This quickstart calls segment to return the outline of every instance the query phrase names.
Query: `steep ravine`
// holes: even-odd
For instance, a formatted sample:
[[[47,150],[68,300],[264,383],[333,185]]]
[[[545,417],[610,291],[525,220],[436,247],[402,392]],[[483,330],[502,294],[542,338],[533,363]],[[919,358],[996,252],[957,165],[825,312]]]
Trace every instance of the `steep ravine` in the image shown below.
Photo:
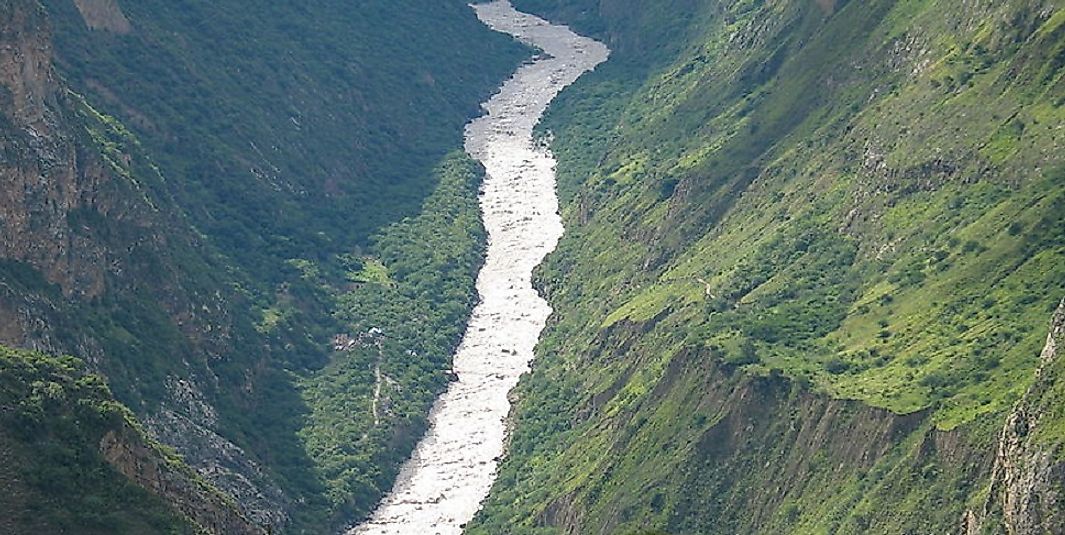
[[[480,201],[484,222],[489,234],[487,258],[476,284],[481,297],[453,363],[458,378],[434,406],[429,431],[402,472],[395,487],[369,521],[350,532],[356,535],[402,533],[459,533],[478,510],[495,477],[496,466],[503,452],[510,392],[533,358],[533,350],[551,310],[531,284],[532,271],[553,248],[563,233],[555,191],[554,158],[546,148],[533,140],[533,129],[552,99],[565,87],[603,61],[610,53],[604,45],[538,18],[520,13],[505,0],[474,6],[482,22],[544,51],[536,60],[522,67],[484,107],[488,114],[472,122],[466,129],[466,151],[485,166],[487,172]]]

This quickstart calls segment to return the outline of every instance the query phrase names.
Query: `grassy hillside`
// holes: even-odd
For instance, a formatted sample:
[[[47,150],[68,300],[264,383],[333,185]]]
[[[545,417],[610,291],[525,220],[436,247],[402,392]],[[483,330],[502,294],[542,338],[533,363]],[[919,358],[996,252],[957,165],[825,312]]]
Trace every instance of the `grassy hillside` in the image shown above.
[[[953,528],[986,491],[998,432],[1008,411],[1032,382],[1050,315],[1065,292],[1065,131],[1065,10],[1057,1],[957,2],[894,0],[867,2],[676,2],[686,18],[621,0],[595,3],[530,1],[518,5],[570,21],[612,43],[616,57],[564,95],[541,127],[554,133],[568,235],[538,276],[556,311],[533,372],[520,388],[511,455],[473,533],[493,533],[512,525],[511,533],[609,533],[656,527],[674,533],[941,532]],[[853,400],[841,406],[861,417],[821,419],[828,440],[800,442],[792,434],[817,425],[817,400]],[[880,410],[890,431],[879,443],[858,432],[869,410]],[[847,442],[877,444],[856,457],[834,449]]]

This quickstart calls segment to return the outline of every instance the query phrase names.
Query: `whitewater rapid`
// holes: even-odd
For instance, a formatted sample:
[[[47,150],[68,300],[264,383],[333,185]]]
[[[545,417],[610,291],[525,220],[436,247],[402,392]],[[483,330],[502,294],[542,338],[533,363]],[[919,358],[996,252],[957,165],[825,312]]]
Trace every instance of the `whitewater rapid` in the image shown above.
[[[437,401],[430,415],[430,428],[403,469],[392,491],[366,522],[350,531],[348,535],[458,535],[478,511],[495,478],[498,462],[504,452],[506,421],[510,408],[508,396],[533,359],[533,350],[552,310],[531,285],[532,271],[554,249],[563,232],[555,189],[555,160],[548,148],[534,142],[533,131],[549,104],[562,89],[607,59],[609,52],[605,45],[533,16],[516,11],[507,0],[472,5],[481,21],[496,31],[508,33],[544,52],[519,69],[484,106],[486,114],[467,125],[465,150],[484,165],[487,172],[480,199],[481,213],[489,236],[486,260],[476,282],[481,301],[475,308],[453,362],[458,378]]]

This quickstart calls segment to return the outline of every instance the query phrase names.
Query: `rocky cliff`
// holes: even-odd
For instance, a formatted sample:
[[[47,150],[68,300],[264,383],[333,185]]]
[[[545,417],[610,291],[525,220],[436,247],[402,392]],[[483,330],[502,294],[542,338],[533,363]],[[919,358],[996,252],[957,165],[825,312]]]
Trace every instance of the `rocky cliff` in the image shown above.
[[[79,352],[103,369],[107,364],[100,360],[100,342],[49,314],[49,310],[90,307],[106,298],[129,298],[135,294],[151,299],[170,327],[190,337],[190,347],[174,349],[186,359],[199,361],[218,354],[230,328],[218,298],[208,294],[211,281],[191,282],[190,272],[207,267],[208,253],[182,258],[182,254],[204,247],[160,184],[164,181],[137,141],[120,123],[96,110],[61,83],[54,68],[51,27],[45,12],[37,3],[11,1],[4,6],[0,54],[0,94],[5,98],[2,146],[5,156],[0,170],[7,185],[0,195],[0,222],[7,238],[0,244],[9,301],[2,314],[14,321],[7,323],[4,343],[59,351],[85,345]]]
[[[202,246],[160,185],[163,180],[136,140],[121,124],[100,113],[62,83],[53,65],[52,29],[45,11],[37,2],[9,1],[0,6],[0,126],[0,175],[5,185],[0,195],[0,224],[5,238],[0,242],[3,282],[0,292],[1,344],[48,352],[77,354],[112,379],[114,386],[136,407],[160,391],[174,391],[163,384],[152,384],[151,376],[163,370],[181,374],[204,370],[207,360],[219,357],[230,338],[231,327],[218,292],[209,281],[193,282],[190,278],[206,267],[208,254],[182,256]],[[181,502],[188,512],[199,506],[221,514],[235,514],[226,503],[195,504],[196,496],[187,494]],[[181,398],[169,397],[162,412],[190,413],[194,407]],[[172,489],[157,488],[141,477],[132,479],[168,499]],[[198,419],[193,427],[201,429],[213,422]],[[138,459],[150,463],[150,455],[142,448]],[[187,390],[205,388],[184,380]],[[102,7],[88,1],[84,7],[92,11]],[[222,483],[233,470],[214,478]],[[152,336],[157,340],[135,340],[137,336]],[[233,446],[220,438],[216,444]]]
[[[4,100],[1,111],[5,120],[3,174],[6,186],[1,194],[4,208],[0,220],[7,238],[0,245],[3,258],[31,265],[40,270],[48,282],[58,284],[66,295],[91,298],[102,294],[107,263],[101,246],[86,239],[69,224],[67,214],[80,209],[99,211],[91,193],[99,189],[107,172],[98,161],[78,166],[77,149],[68,120],[63,116],[71,107],[57,81],[52,65],[52,43],[44,12],[36,3],[8,1],[3,5],[0,40],[0,83]]]
[[[1007,418],[999,439],[988,500],[982,515],[970,514],[966,519],[967,533],[995,533],[1003,531],[1012,535],[1022,535],[1065,532],[1065,455],[1058,437],[1063,421],[1062,396],[1063,368],[1059,353],[1065,340],[1065,300],[1052,319],[1035,382]]]
[[[108,432],[100,439],[99,450],[104,459],[120,473],[157,496],[189,518],[208,533],[247,535],[255,535],[268,533],[263,524],[253,523],[241,514],[237,503],[206,483],[190,469],[172,460],[161,457],[159,451],[145,442],[145,437],[127,424]]]
[[[86,24],[90,29],[124,34],[132,31],[132,26],[116,0],[74,0],[75,5],[81,14]]]

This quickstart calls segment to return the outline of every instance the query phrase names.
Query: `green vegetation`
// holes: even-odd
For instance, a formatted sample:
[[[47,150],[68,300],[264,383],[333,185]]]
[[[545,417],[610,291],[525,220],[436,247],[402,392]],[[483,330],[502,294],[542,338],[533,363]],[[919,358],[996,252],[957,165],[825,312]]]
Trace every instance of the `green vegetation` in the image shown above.
[[[274,305],[261,310],[257,323],[240,316],[231,333],[234,342],[260,343],[258,336],[284,345],[291,354],[258,355],[284,358],[256,376],[253,396],[241,397],[222,390],[215,399],[233,438],[252,450],[278,456],[283,460],[268,466],[288,494],[302,503],[291,513],[289,531],[319,532],[351,522],[368,512],[390,484],[425,427],[429,406],[446,385],[450,360],[476,298],[474,283],[482,258],[485,237],[476,200],[483,171],[461,153],[451,153],[432,171],[437,186],[415,216],[391,224],[354,251],[324,260],[290,259],[285,264],[293,282],[283,286]],[[78,330],[59,325],[64,336],[81,329],[98,337],[108,358],[102,365],[119,392],[135,406],[152,411],[166,396],[167,377],[187,377],[189,372],[170,356],[196,352],[172,323],[152,302],[149,291],[136,287],[84,306],[65,310],[65,320],[79,322]],[[60,299],[60,290],[42,279],[37,271],[20,263],[4,262],[0,270],[11,291]],[[121,138],[131,147],[136,141],[112,119],[87,108],[90,131],[98,144]],[[244,380],[248,357],[213,365],[223,382]],[[344,332],[361,341],[325,357],[324,346],[335,332]],[[183,277],[204,272],[196,256],[190,254]],[[336,315],[310,328],[315,306]],[[87,461],[85,457],[53,461],[79,471]],[[111,494],[91,498],[101,504],[121,505]],[[87,511],[72,506],[67,512],[72,523]],[[65,448],[73,436],[54,437],[58,448]],[[48,501],[62,489],[43,488]],[[372,400],[379,381],[381,387],[376,411]],[[99,217],[90,223],[106,228],[110,223]],[[118,532],[138,532],[140,528],[114,527]],[[213,281],[207,274],[198,283],[208,285]],[[155,280],[160,274],[143,274],[145,280]],[[303,333],[304,339],[293,342],[293,333]],[[299,367],[282,369],[286,362],[297,363]],[[100,125],[111,124],[120,137]],[[128,179],[146,175],[129,173]]]
[[[533,372],[521,385],[509,458],[471,533],[794,533],[946,532],[982,502],[1001,418],[1032,383],[1048,316],[1065,292],[1065,163],[1063,157],[1065,22],[1061,0],[940,0],[660,2],[652,10],[634,0],[519,0],[518,6],[559,17],[611,43],[614,58],[561,97],[540,128],[553,133],[568,234],[537,276],[556,310]],[[43,159],[33,135],[0,113],[0,149],[23,169],[68,169],[75,209],[35,224],[64,237],[54,265],[0,258],[0,316],[17,318],[12,337],[82,356],[107,378],[109,388],[74,360],[0,349],[0,531],[191,532],[181,515],[119,476],[99,456],[100,437],[119,426],[139,429],[115,398],[143,417],[173,411],[191,420],[189,396],[202,396],[217,416],[195,421],[239,449],[284,496],[274,504],[289,520],[272,528],[293,533],[328,533],[368,512],[425,428],[427,407],[447,385],[449,360],[475,298],[473,283],[484,241],[475,202],[480,170],[459,154],[462,125],[527,51],[480,26],[463,2],[313,1],[249,7],[239,2],[121,2],[134,29],[129,35],[89,30],[72,1],[46,0],[62,84],[47,101],[53,155]],[[1031,404],[1049,414],[1035,438],[1047,444],[1063,442],[1058,365]],[[33,28],[0,28],[4,39],[48,32],[33,2]],[[68,288],[48,281],[73,272]]]
[[[5,533],[157,533],[190,534],[199,532],[186,519],[157,497],[134,485],[105,462],[99,451],[100,440],[107,432],[135,426],[130,412],[115,401],[99,376],[87,374],[81,361],[67,357],[53,357],[0,347],[0,509],[5,512],[0,527]]]
[[[252,10],[239,1],[199,2],[188,6],[157,0],[121,5],[135,29],[129,36],[89,30],[71,1],[45,1],[52,15],[61,70],[72,88],[111,113],[141,136],[168,179],[167,188],[204,234],[258,284],[285,281],[280,263],[290,258],[322,258],[365,241],[379,229],[415,212],[434,185],[432,169],[446,153],[461,146],[462,127],[522,56],[522,48],[483,27],[463,2],[449,1],[420,5],[375,0],[354,6],[333,0],[316,0],[298,5],[264,5]]]
[[[68,198],[46,200],[69,213],[34,215],[33,225],[53,230],[55,256],[34,263],[0,258],[0,317],[13,312],[21,322],[0,332],[20,345],[39,343],[83,358],[106,379],[111,392],[150,426],[172,413],[212,438],[209,442],[168,437],[186,458],[211,463],[222,449],[237,451],[251,469],[210,466],[215,483],[255,484],[268,514],[288,517],[270,529],[294,534],[334,531],[368,512],[423,429],[430,401],[445,387],[451,354],[473,301],[473,285],[483,240],[474,205],[480,172],[454,152],[462,146],[462,127],[529,50],[481,25],[464,2],[401,3],[378,0],[353,4],[329,0],[250,7],[240,2],[119,2],[134,30],[126,35],[89,29],[73,2],[17,0],[33,17],[33,27],[1,28],[4,37],[54,51],[55,73],[45,71],[50,142],[57,144],[58,164],[32,150],[42,143],[20,126],[0,121],[0,149],[23,169],[71,169]],[[334,353],[331,344],[338,332],[357,338],[375,327],[384,331],[381,354],[363,347]],[[56,273],[72,275],[74,290],[49,282]],[[211,407],[208,418],[193,403],[201,400]],[[1,24],[29,24],[14,15]],[[380,403],[373,408],[380,367]]]
[[[940,532],[954,529],[967,507],[978,507],[989,478],[990,458],[1004,415],[1032,383],[1049,316],[1065,292],[1065,163],[1061,149],[1064,112],[1061,1],[1044,10],[1030,1],[980,2],[974,7],[933,0],[854,2],[711,3],[681,18],[668,9],[647,10],[632,1],[559,2],[527,0],[516,4],[562,18],[609,41],[616,55],[564,95],[540,127],[553,133],[568,234],[538,275],[559,317],[545,335],[533,373],[519,386],[516,428],[498,483],[470,533],[607,533],[656,528],[672,533]],[[854,400],[837,406],[858,414],[829,420],[835,441],[877,445],[860,461],[828,444],[797,444],[794,430],[809,425],[823,398]],[[882,443],[858,430],[865,417],[900,430]],[[741,403],[752,395],[764,402],[756,409]]]
[[[1065,434],[1065,407],[1059,402],[1065,395],[1065,362],[1060,358],[1065,350],[1065,304],[1056,312],[1058,330],[1054,339],[1055,354],[1052,362],[1045,364],[1041,367],[1040,376],[1036,383],[1027,395],[1026,403],[1031,414],[1035,415],[1039,422],[1034,437],[1038,442],[1060,452],[1063,447],[1059,438]]]
[[[428,408],[447,385],[446,373],[476,299],[474,281],[482,260],[485,235],[480,221],[477,194],[483,171],[464,155],[455,152],[436,169],[440,184],[426,201],[419,215],[393,224],[376,236],[355,282],[338,295],[338,318],[350,336],[337,342],[341,349],[327,366],[301,378],[299,385],[310,411],[308,424],[300,433],[325,482],[327,493],[338,522],[349,521],[368,512],[391,486],[400,463],[407,458],[427,425]]]

